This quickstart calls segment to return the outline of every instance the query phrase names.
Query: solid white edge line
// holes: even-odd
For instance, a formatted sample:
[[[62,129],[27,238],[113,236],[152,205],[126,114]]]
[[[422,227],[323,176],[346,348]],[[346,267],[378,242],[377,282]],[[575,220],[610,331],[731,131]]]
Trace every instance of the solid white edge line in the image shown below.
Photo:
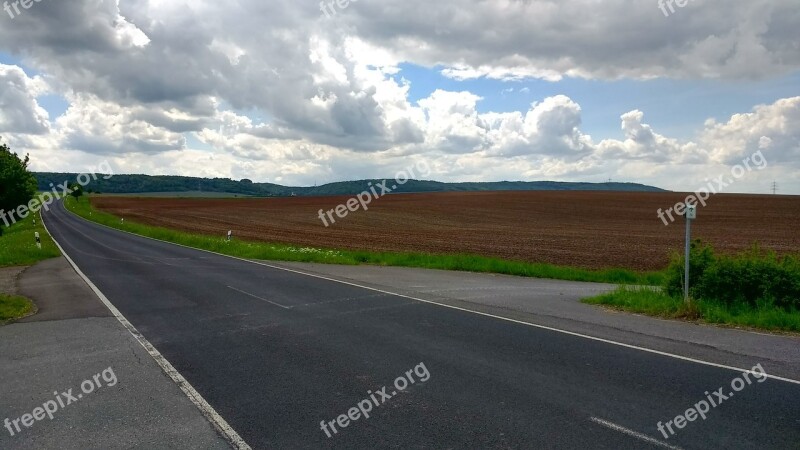
[[[261,262],[188,246],[158,239],[118,229],[83,218],[64,207],[67,212],[84,221],[116,231],[143,238],[168,244],[217,255],[271,268],[335,282],[381,293],[405,298],[417,301],[488,317],[582,338],[650,353],[714,367],[761,376],[763,374],[755,372],[751,369],[745,369],[701,360],[661,351],[574,332],[500,316],[418,298],[345,281]],[[800,385],[800,381],[782,377],[766,374],[767,378]]]
[[[70,264],[74,270],[93,291],[114,316],[149,354],[169,377],[184,393],[233,448],[240,450],[251,450],[251,448],[227,422],[214,409],[150,342],[138,331],[79,268],[48,230],[42,214],[40,218],[45,229],[64,257]]]
[[[646,435],[629,429],[605,420],[594,417],[590,417],[591,421],[608,428],[647,442],[661,447],[673,450],[683,450],[679,447],[673,446],[659,440],[650,437]]]

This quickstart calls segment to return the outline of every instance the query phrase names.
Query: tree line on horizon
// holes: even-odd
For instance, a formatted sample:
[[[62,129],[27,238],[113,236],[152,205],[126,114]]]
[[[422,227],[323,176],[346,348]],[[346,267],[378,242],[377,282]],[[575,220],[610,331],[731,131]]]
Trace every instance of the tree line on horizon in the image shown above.
[[[202,178],[177,176],[123,175],[116,175],[106,180],[101,178],[86,186],[86,192],[117,194],[201,192],[235,194],[246,196],[265,197],[351,195],[355,195],[365,190],[368,183],[379,184],[383,179],[362,180],[337,182],[311,187],[298,187],[286,186],[270,183],[256,183],[248,179],[238,181],[227,178]],[[656,187],[633,183],[619,183],[615,182],[603,183],[536,181],[530,182],[517,181],[448,183],[422,180],[410,180],[403,185],[391,191],[396,193],[451,192],[501,191],[570,190],[596,191],[605,190],[639,192],[666,192]],[[51,184],[56,185],[67,180],[75,180],[77,173],[65,173],[39,172],[34,174],[39,190],[49,190]]]

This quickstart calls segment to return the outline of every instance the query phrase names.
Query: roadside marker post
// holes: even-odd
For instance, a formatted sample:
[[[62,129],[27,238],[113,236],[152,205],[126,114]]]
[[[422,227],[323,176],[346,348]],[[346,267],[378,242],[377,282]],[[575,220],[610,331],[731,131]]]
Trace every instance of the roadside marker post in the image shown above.
[[[35,239],[38,250],[39,249],[43,248],[41,246],[40,236],[39,232],[35,232]]]
[[[228,242],[231,241],[232,237],[232,230],[229,230],[227,234],[227,240]]]
[[[694,204],[687,204],[685,213],[686,219],[685,257],[684,291],[684,298],[686,303],[690,303],[689,294],[689,284],[690,262],[691,240],[691,221],[696,219],[697,215],[697,206]]]

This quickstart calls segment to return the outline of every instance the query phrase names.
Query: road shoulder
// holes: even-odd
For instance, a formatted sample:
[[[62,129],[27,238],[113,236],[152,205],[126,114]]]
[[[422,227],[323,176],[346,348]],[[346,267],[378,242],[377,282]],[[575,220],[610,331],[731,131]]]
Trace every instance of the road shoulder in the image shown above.
[[[145,350],[108,310],[71,268],[64,257],[45,261],[25,270],[19,277],[18,286],[20,293],[32,299],[40,307],[40,313],[13,324],[0,327],[0,378],[7,380],[0,404],[0,421],[10,419],[12,429],[0,428],[0,448],[61,448],[70,449],[99,448],[230,448],[195,406],[161,369]],[[47,416],[26,428],[21,420],[19,433],[13,425],[14,419],[21,418],[52,400],[65,399],[60,393],[71,390],[76,396],[90,386],[83,381],[94,380],[96,390],[54,412],[52,421]],[[106,376],[94,379],[100,373]]]
[[[343,266],[308,263],[268,262],[270,265],[409,296],[429,301],[593,337],[727,366],[749,368],[760,362],[771,375],[800,380],[800,338],[670,320],[614,311],[580,303],[580,299],[605,292],[616,287],[604,284],[535,279],[502,275],[377,266]]]

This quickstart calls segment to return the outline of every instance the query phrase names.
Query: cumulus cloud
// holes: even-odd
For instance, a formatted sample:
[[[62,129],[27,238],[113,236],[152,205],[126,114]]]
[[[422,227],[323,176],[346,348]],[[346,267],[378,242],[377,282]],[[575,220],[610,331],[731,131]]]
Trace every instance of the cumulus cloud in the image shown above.
[[[728,122],[718,123],[713,120],[708,120],[700,139],[708,148],[712,159],[723,164],[735,164],[744,157],[761,149],[771,161],[795,165],[800,159],[800,97],[793,97],[779,100],[773,104],[756,106],[751,113],[735,114]]]
[[[411,100],[411,82],[403,78],[402,63],[433,68],[454,79],[491,78],[501,80],[539,79],[555,82],[567,76],[594,79],[710,78],[743,80],[775,76],[800,69],[795,27],[800,15],[792,0],[737,0],[725,5],[726,15],[710,2],[693,2],[666,20],[655,4],[649,2],[576,0],[565,2],[504,0],[487,2],[399,0],[355,3],[332,19],[325,19],[314,2],[241,0],[236,2],[132,0],[80,0],[42,3],[0,26],[0,49],[22,58],[28,73],[16,66],[0,66],[0,134],[35,158],[37,169],[65,169],[99,156],[112,158],[124,171],[241,177],[298,184],[377,176],[406,168],[409,159],[426,158],[434,169],[433,178],[445,180],[549,179],[601,180],[626,176],[658,184],[675,178],[668,167],[679,164],[698,169],[734,163],[754,149],[763,149],[773,160],[798,170],[798,98],[782,99],[719,123],[710,121],[691,139],[670,138],[647,123],[644,108],[622,114],[620,136],[591,137],[582,128],[582,107],[566,95],[541,96],[520,89],[537,102],[520,111],[484,111],[481,95],[461,89],[434,89],[417,101]],[[70,103],[61,117],[51,117],[39,104],[44,93],[58,93]],[[58,148],[65,157],[51,159]]]
[[[625,140],[621,141],[611,139],[600,142],[598,149],[600,156],[611,159],[642,160],[658,163],[670,162],[675,163],[703,163],[707,158],[707,152],[700,148],[693,142],[687,142],[683,143],[676,139],[667,137],[655,132],[650,125],[643,122],[644,112],[637,110],[626,113],[621,116],[621,128],[625,135]]]
[[[626,0],[523,1],[512,0],[473,2],[445,0],[432,3],[424,0],[386,0],[351,8],[347,18],[364,38],[396,51],[402,58],[431,66],[444,65],[443,74],[458,79],[485,77],[499,79],[539,78],[552,81],[565,77],[577,77],[606,79],[631,78],[648,79],[658,77],[759,78],[796,70],[800,62],[800,54],[792,36],[800,14],[793,0],[730,1],[724,4],[708,1],[695,1],[666,19],[655,3]]]
[[[186,140],[180,133],[176,133],[150,123],[140,117],[145,111],[140,107],[124,107],[114,103],[102,101],[92,96],[81,94],[71,98],[71,105],[64,115],[58,118],[56,122],[59,138],[66,148],[79,149],[88,153],[103,155],[108,154],[143,153],[150,154],[183,148]]]
[[[0,102],[0,131],[8,133],[33,134],[43,134],[48,132],[50,128],[49,115],[37,102],[37,97],[45,93],[47,89],[46,85],[41,77],[29,78],[20,67],[0,64]]]

